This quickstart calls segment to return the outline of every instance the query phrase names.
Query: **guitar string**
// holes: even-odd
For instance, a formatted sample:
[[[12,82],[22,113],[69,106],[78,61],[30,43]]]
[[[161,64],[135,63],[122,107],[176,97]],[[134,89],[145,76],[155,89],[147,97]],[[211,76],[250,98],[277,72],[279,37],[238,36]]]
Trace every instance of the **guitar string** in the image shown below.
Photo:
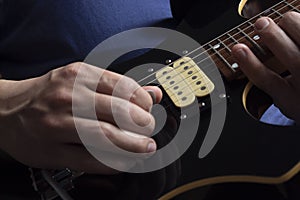
[[[195,94],[195,91],[201,89],[204,91],[208,88],[209,85],[206,83],[204,83],[204,86],[200,81],[199,85],[203,85],[201,87],[196,89],[192,90],[193,94]],[[190,89],[189,84],[185,84],[185,87],[180,89],[179,92],[182,91],[187,88]],[[208,73],[205,74],[212,74],[215,70],[216,72],[217,68],[215,68]],[[205,60],[209,59],[211,57],[206,57],[206,58],[197,63],[198,64],[204,61]],[[212,63],[204,67],[207,68],[215,63],[211,62]],[[171,86],[174,87],[175,87],[184,80],[183,80],[178,83],[174,85]],[[195,75],[193,74],[191,74],[191,75],[186,78],[189,78],[193,76]],[[215,79],[216,78],[213,78],[209,80],[213,82]],[[280,16],[275,18],[273,19],[276,20],[280,18]],[[175,94],[171,94],[173,95],[168,95],[171,97],[175,96]],[[167,90],[171,88],[170,86],[169,88],[165,88],[165,90]],[[199,81],[199,79],[194,81],[195,82]],[[253,30],[252,32],[248,33],[250,34],[254,32]],[[240,38],[241,40],[245,38],[242,38],[244,37]],[[271,13],[271,15],[273,14],[275,13]],[[178,100],[177,96],[176,99]],[[219,76],[218,76],[219,78],[221,77]],[[203,81],[202,78],[201,81]],[[248,26],[247,28],[249,28]],[[193,66],[195,66],[194,64]],[[180,73],[182,73],[181,71]],[[188,93],[187,95],[189,95]]]
[[[203,62],[209,59],[212,59],[208,56],[205,56],[207,57],[203,59],[198,62],[194,62],[196,63],[190,66],[187,70],[202,63]],[[205,73],[205,75],[209,76],[213,74],[219,68],[215,67],[211,70],[207,72],[209,73]],[[207,69],[214,65],[215,64],[214,61],[211,61],[210,64],[204,66],[202,69]],[[181,88],[181,92],[182,91],[187,88],[190,88],[188,84],[185,84],[185,87]],[[179,84],[185,80],[180,80],[176,85],[172,85],[173,88],[174,87]],[[246,38],[244,37],[242,37],[236,40],[239,42]],[[196,74],[192,74],[188,76],[185,78],[188,79],[195,75]],[[192,93],[196,93],[195,92],[200,89],[199,88],[195,88],[197,89],[192,90]],[[279,16],[275,18],[273,18],[274,21],[280,19],[281,17]],[[203,85],[207,88],[208,85],[209,87],[209,84],[200,84]],[[179,75],[183,73],[185,71],[181,71],[177,74]],[[214,82],[215,78],[210,78],[211,81]],[[248,33],[249,35],[255,32],[253,31],[252,31]],[[172,87],[170,87],[167,88],[164,89],[167,90],[171,88]],[[230,43],[229,46],[234,44],[235,43]],[[199,57],[199,54],[198,56],[196,56],[192,59]],[[222,78],[218,75],[220,74],[216,74],[219,76],[216,78]],[[169,81],[168,80],[162,83],[163,84]],[[218,51],[223,50],[226,48],[223,48]],[[169,97],[176,95],[174,94]],[[211,55],[216,55],[215,53]],[[271,15],[274,14],[273,12]],[[197,82],[197,79],[196,81],[193,82]],[[247,29],[249,28],[248,26]],[[147,84],[149,84],[148,82]],[[187,95],[189,95],[188,93]]]
[[[246,21],[242,24],[238,26],[242,26],[245,23],[247,23],[252,20],[256,17],[262,14],[263,12]],[[206,57],[206,58],[196,63],[198,64],[204,61],[205,60],[209,59],[209,57]],[[282,7],[278,10],[281,10],[289,6],[289,5],[288,5]],[[280,18],[282,16],[277,16],[279,17],[273,18],[274,21]],[[212,71],[207,74],[210,74],[216,70],[218,69],[214,68],[214,70],[210,70]],[[205,66],[207,68],[215,63],[210,63],[209,65]],[[233,28],[233,29],[223,34],[224,35],[229,32],[237,28]],[[241,37],[241,38],[236,41],[239,41],[245,38],[246,37]],[[266,16],[270,16],[274,14],[275,13],[270,13],[270,14]],[[293,9],[297,9],[294,5],[290,5],[294,7]],[[170,104],[171,105],[168,105],[164,108],[167,108],[172,105]],[[200,88],[193,90],[193,94],[195,91],[196,90],[197,90]],[[297,0],[294,1],[290,3],[293,3],[297,1]],[[253,31],[248,34],[254,33],[254,31]],[[189,77],[193,76],[193,74],[190,76],[188,76],[189,79]],[[286,1],[283,1],[279,3],[285,2]],[[249,28],[248,26],[246,29],[243,30],[245,30]],[[170,96],[170,97],[175,95],[176,94]],[[221,36],[217,38],[223,37]],[[213,79],[215,78],[211,79],[211,80],[215,80]],[[272,6],[274,7],[277,5]],[[166,90],[169,89],[168,87]],[[216,55],[214,54],[213,54],[211,55]],[[219,78],[221,78],[220,75]],[[273,7],[269,8],[270,9]],[[218,38],[214,39],[215,40]],[[200,55],[196,56],[197,57]],[[187,87],[183,88],[184,89]],[[298,6],[297,4],[296,6]],[[210,43],[209,41],[208,43]],[[233,42],[232,44],[234,44]],[[224,47],[223,49],[225,49]],[[189,62],[188,60],[187,62]]]
[[[205,59],[201,60],[195,64],[199,64],[206,60],[210,58],[211,57],[206,57]],[[275,21],[278,20],[283,16],[279,16],[272,19]],[[248,37],[241,37],[237,40],[238,42],[243,40],[244,39]],[[278,11],[283,9],[289,6],[290,5],[286,5],[286,6],[280,8],[282,9],[278,9]],[[254,31],[250,31],[247,35],[252,35],[250,34],[254,33]],[[245,30],[246,30],[253,26],[253,23],[252,25],[244,29]],[[270,16],[276,13],[273,13],[275,12],[271,13],[267,16]],[[236,43],[232,43],[226,46],[234,45]],[[299,0],[295,0],[291,3],[297,2]],[[225,49],[227,48],[223,48],[218,51],[220,51]],[[213,54],[212,55],[212,56],[217,54],[215,53]],[[297,9],[295,6],[293,9]],[[246,23],[250,22],[248,21],[244,22]],[[250,21],[254,19],[254,18],[250,20]],[[240,30],[238,34],[241,32]],[[193,57],[195,58],[198,56]],[[261,15],[261,14],[262,13],[258,14]],[[298,4],[297,6],[299,6]]]
[[[138,83],[156,74],[162,70],[164,70],[167,66],[166,66],[156,72],[149,75],[138,81]],[[236,27],[235,27],[217,38],[209,42],[204,45],[205,46],[213,41],[218,39],[232,31],[236,29]],[[250,21],[254,19],[263,13],[263,12],[259,14],[246,21],[238,26],[239,27],[245,24],[250,22],[251,23]],[[197,55],[190,59],[194,59],[202,55],[210,50],[213,50],[213,48],[211,48]],[[232,36],[233,37],[239,34],[243,31],[247,30],[250,27],[245,27],[247,28],[242,29]],[[188,61],[184,62],[181,62],[179,66],[172,69],[176,69],[185,65]],[[154,79],[145,84],[145,85],[153,83],[158,79],[162,77],[162,76]],[[194,50],[185,56],[190,55],[198,50],[202,48],[202,46],[200,46],[200,47]],[[208,57],[206,57],[206,58],[195,64],[198,64],[210,58]],[[281,4],[283,1],[279,3],[268,9],[271,9],[276,6]],[[289,6],[287,5],[286,5],[277,10],[281,10]],[[267,15],[265,15],[270,17],[271,15],[275,14],[274,10],[273,12]],[[236,41],[239,41],[244,39],[247,37],[241,37]],[[231,43],[227,45],[226,46],[234,45],[236,43]],[[179,60],[183,58],[182,57],[173,62],[174,63],[173,64]],[[223,42],[230,40],[230,38],[225,39],[227,40],[223,40]],[[277,20],[281,16],[274,18],[274,20]],[[226,48],[222,48],[217,51],[225,50],[224,49]],[[217,54],[218,53],[214,53],[210,55],[213,56]],[[252,34],[254,31],[250,32],[247,34]],[[294,0],[296,1],[290,2],[293,3],[299,0]],[[207,68],[207,66],[206,66],[201,69],[203,69]],[[168,66],[171,65],[172,64],[171,62]],[[164,74],[165,77],[168,74]],[[164,83],[162,83],[157,86],[159,86]],[[192,67],[196,65],[191,66]]]
[[[193,50],[189,53],[184,56],[188,56],[197,51],[201,49],[202,49],[202,47],[207,45],[215,40],[218,40],[216,39],[220,38],[226,34],[234,30],[238,27],[243,25],[249,21],[253,20],[254,19],[260,15],[262,13],[259,13],[248,20],[242,23],[236,27],[235,27],[228,31],[216,38],[210,41],[203,45],[201,45],[197,48]],[[158,72],[155,72],[151,74],[138,81],[138,84],[141,80],[142,81],[150,76],[154,75]],[[282,3],[286,1],[287,0],[284,0],[276,4],[270,8],[269,9],[276,7],[276,6],[281,4]],[[182,57],[178,59],[173,62],[169,63],[168,66],[173,64],[177,61],[181,59]],[[233,35],[233,37],[240,33],[239,31],[238,33]],[[230,40],[229,39],[229,38],[225,40],[224,41]],[[214,48],[211,48],[207,50],[211,50]],[[298,1],[296,0],[294,1],[292,2],[294,3],[296,1]],[[286,5],[283,7],[287,7],[287,5]],[[263,10],[262,14],[264,12]],[[243,29],[241,30],[246,30],[244,29]],[[195,57],[191,58],[194,59],[194,58]],[[160,69],[163,70],[163,69],[164,68]],[[160,71],[159,69],[158,73]],[[199,56],[198,54],[197,56]],[[183,64],[185,64],[184,62]]]
[[[173,105],[171,103],[163,107],[166,109],[170,107],[171,106]],[[258,14],[259,15],[255,16],[249,20],[248,20],[244,23],[247,23],[247,21],[250,21],[254,19],[262,13]],[[200,47],[195,50],[193,51],[196,51],[200,49],[202,47]],[[278,5],[276,4],[276,5],[270,8],[270,9]],[[280,2],[280,3],[285,2],[285,1],[286,0]],[[294,3],[295,1],[299,1],[297,0],[296,0],[291,3]],[[276,20],[277,18],[281,18],[279,17],[273,19]],[[209,42],[206,44],[204,45],[207,45],[209,43],[211,43]],[[158,73],[156,72],[151,75]],[[230,32],[231,30],[227,32],[227,33]],[[215,69],[212,71],[216,70],[218,69]],[[287,5],[288,6],[283,6],[285,7],[289,6]],[[224,36],[226,33],[223,34]],[[219,38],[222,37],[221,35]],[[175,60],[173,63],[173,65],[175,61],[176,62]],[[214,63],[209,64],[211,65]],[[242,26],[242,25],[243,24],[239,25]],[[279,6],[279,2],[278,4]],[[273,12],[272,14],[274,14]],[[233,28],[232,30],[234,30]],[[162,112],[161,110],[160,112]]]
[[[186,88],[191,89],[188,85],[185,85],[185,87],[178,91],[182,91]],[[200,88],[198,88],[193,90],[192,89],[193,93],[196,93],[194,92]],[[276,20],[280,18],[280,16],[275,18],[273,19]],[[212,63],[207,66],[206,67],[213,65],[215,63]],[[200,63],[203,62],[203,60],[197,63],[198,64]],[[189,77],[193,76],[193,73],[192,75],[187,77],[187,78],[191,78]],[[175,94],[171,95],[168,96],[173,97]],[[203,59],[205,60],[209,59],[209,57],[205,58],[207,59]],[[215,70],[210,71],[212,72],[208,72],[211,73],[215,71]],[[171,86],[173,87],[179,84],[177,83],[178,84]],[[254,32],[253,30],[252,32],[248,33],[250,34]],[[204,85],[207,87],[207,84]],[[198,82],[196,81],[198,80],[194,81],[194,82]],[[164,89],[168,89],[170,88],[166,88]],[[182,82],[181,80],[179,83]],[[169,107],[168,105],[166,108]],[[206,89],[205,87],[204,90]],[[272,14],[274,14],[273,12]],[[248,26],[247,28],[249,28]],[[243,39],[242,37],[241,39]],[[211,81],[213,81],[212,79]],[[188,93],[187,95],[189,95]]]
[[[160,71],[165,69],[165,67],[156,72],[149,75],[138,81],[138,83],[139,83],[147,78],[148,78],[154,75]],[[199,54],[192,58],[190,59],[194,59],[205,53],[209,52],[207,51],[214,49],[212,48],[209,49],[205,51],[200,54]],[[256,16],[252,18],[251,19],[246,21],[242,24],[238,26],[241,26],[250,21],[254,19],[258,16],[262,14],[261,13]],[[157,80],[158,79],[162,77],[163,76],[156,78],[152,80],[145,84],[150,84]],[[246,27],[248,28],[243,29],[234,35],[231,37],[233,37],[239,34],[243,31],[244,31],[250,27]],[[237,28],[233,28],[233,29],[225,33],[221,36],[213,40],[212,41],[216,40],[226,34]],[[172,69],[176,69],[180,67],[181,67],[187,63],[188,62],[183,62],[177,67]],[[279,10],[286,8],[288,5],[281,7],[281,9]],[[243,39],[247,37],[241,37],[241,38],[237,40],[239,41]],[[266,16],[270,16],[269,17],[274,14],[274,12]],[[183,58],[179,58],[179,59],[173,62],[173,64],[179,60]],[[217,54],[218,53],[214,53],[210,55],[213,56]],[[225,49],[226,48],[222,48],[218,50],[220,51]],[[278,18],[274,18],[274,20],[276,20],[281,17],[276,17]],[[228,40],[230,40],[230,38],[224,40],[224,42]],[[196,49],[198,50],[203,47],[202,46],[198,48]],[[252,34],[254,31],[253,31],[248,34]],[[203,46],[205,46],[211,42],[208,42],[208,43]],[[232,43],[228,45],[231,45],[236,43]],[[209,58],[205,58],[203,61],[207,59]],[[201,61],[197,63],[197,64],[201,63]],[[296,0],[292,2],[295,3],[293,2],[298,1]],[[168,66],[171,65],[170,63]],[[270,10],[272,8],[271,6]],[[196,50],[192,51],[195,52],[195,51]],[[163,74],[166,75],[168,74]],[[205,69],[204,67],[203,69]]]
[[[260,16],[263,12],[256,16],[246,21],[237,27],[234,28],[215,39],[209,42],[204,45],[203,46],[206,46],[213,41],[215,41],[227,34],[232,31],[238,29],[238,27],[242,26],[246,23],[251,23],[253,27],[253,25],[250,21],[254,20],[256,17]],[[248,27],[239,30],[236,34],[230,36],[233,37],[244,32],[244,33],[248,35],[244,37],[241,37],[237,40],[235,41],[240,41],[246,38],[247,38],[247,36],[253,33],[255,32],[253,31],[248,33],[248,34],[244,31],[251,27],[248,26]],[[211,56],[218,55],[219,52],[220,54],[220,51],[226,49],[226,47],[236,44],[234,42],[227,45],[226,44],[224,49],[223,46],[220,50],[214,50],[218,52],[211,54]],[[193,59],[194,59],[207,52],[213,49],[214,48],[210,48],[200,54],[199,54],[192,58]],[[295,9],[298,9],[291,4],[287,3],[289,5],[282,6],[278,11],[283,9],[289,6],[292,6],[294,10]],[[268,9],[271,9],[276,6],[282,4],[280,3],[285,2],[287,1],[283,1],[279,3]],[[275,14],[276,10],[272,12],[268,14],[270,15],[265,15],[270,17],[271,15]],[[224,42],[229,40],[232,38],[227,38],[226,40],[220,41],[224,43]],[[280,18],[282,16],[279,16],[275,18],[273,19],[276,20]],[[185,64],[185,62],[183,62],[182,65],[178,66],[179,67],[180,67]],[[147,84],[151,83],[156,80],[155,78],[152,82],[151,81],[148,83]],[[222,62],[224,62],[228,61],[224,58],[223,57],[224,61]],[[203,60],[206,60],[210,57],[207,57]],[[297,0],[294,1],[290,3],[293,3],[297,1]],[[202,63],[201,62],[201,61],[197,63],[196,64]],[[198,49],[203,47],[201,46]],[[204,67],[201,69],[205,69]],[[231,67],[226,66],[229,68]],[[164,68],[160,69],[163,70]],[[176,69],[175,67],[174,69]]]

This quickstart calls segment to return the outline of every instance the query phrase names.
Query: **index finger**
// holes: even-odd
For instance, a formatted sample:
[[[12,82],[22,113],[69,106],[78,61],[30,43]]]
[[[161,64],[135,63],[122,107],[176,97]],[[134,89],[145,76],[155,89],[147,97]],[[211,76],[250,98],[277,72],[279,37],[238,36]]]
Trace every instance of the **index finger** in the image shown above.
[[[90,89],[99,93],[108,95],[113,96],[127,100],[139,106],[148,112],[152,106],[152,101],[151,97],[137,82],[130,78],[122,75],[90,65],[85,63],[81,63],[81,67],[77,76],[82,76],[78,78],[84,81],[84,84]]]
[[[242,44],[238,44],[233,47],[232,52],[233,55],[236,59],[241,69],[244,73],[250,80],[254,84],[267,93],[274,99],[272,100],[281,101],[288,96],[290,89],[288,82],[277,74],[263,65],[263,64],[252,52],[246,45]]]
[[[300,53],[299,49],[295,43],[274,21],[267,17],[263,17],[259,19],[258,19],[255,24],[256,32],[259,34],[262,41],[272,52],[287,69],[293,74],[297,74],[299,70],[300,57]]]

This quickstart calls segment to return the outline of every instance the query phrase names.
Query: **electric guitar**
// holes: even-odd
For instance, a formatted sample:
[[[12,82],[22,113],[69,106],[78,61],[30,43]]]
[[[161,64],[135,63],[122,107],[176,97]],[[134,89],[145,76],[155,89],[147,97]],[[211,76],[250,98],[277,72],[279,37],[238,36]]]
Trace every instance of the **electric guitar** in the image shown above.
[[[259,90],[250,83],[245,83],[235,80],[242,80],[243,76],[230,54],[230,50],[233,45],[237,43],[246,43],[264,63],[278,73],[284,73],[286,70],[282,68],[282,64],[272,56],[272,53],[261,44],[259,36],[254,33],[253,28],[254,23],[260,16],[267,16],[278,22],[285,12],[290,11],[300,12],[299,7],[300,2],[296,0],[272,1],[265,2],[241,0],[239,7],[239,13],[245,17],[250,18],[246,21],[206,44],[203,47],[212,58],[223,75],[230,82],[228,85],[228,91],[231,101],[228,105],[228,111],[223,131],[220,139],[210,154],[204,158],[200,158],[192,151],[188,151],[186,155],[188,159],[183,161],[184,166],[186,161],[190,163],[183,167],[191,172],[185,173],[184,182],[182,185],[162,196],[160,200],[171,199],[189,192],[195,189],[214,184],[238,182],[280,185],[288,181],[296,175],[300,169],[300,164],[299,159],[300,153],[296,143],[299,139],[300,128],[294,126],[284,127],[262,123],[258,120],[263,112],[272,102],[271,98]]]
[[[175,185],[167,189],[167,193],[161,196],[161,200],[171,199],[196,188],[220,183],[239,182],[245,182],[267,184],[281,184],[288,181],[300,171],[300,148],[299,144],[300,138],[300,129],[296,126],[280,126],[262,123],[258,120],[265,108],[272,104],[272,100],[264,93],[249,83],[240,70],[238,65],[231,56],[231,49],[234,44],[241,43],[246,43],[267,66],[272,66],[277,73],[285,73],[282,64],[275,60],[270,51],[261,44],[259,36],[254,33],[253,24],[261,16],[269,16],[277,23],[286,11],[299,11],[300,0],[267,1],[267,6],[260,1],[252,0],[253,1],[242,0],[239,7],[239,13],[249,19],[236,27],[207,43],[200,48],[194,49],[182,49],[182,57],[167,53],[157,56],[157,52],[152,51],[134,61],[130,61],[122,67],[123,73],[135,64],[139,65],[146,62],[153,63],[153,62],[162,63],[166,66],[157,70],[150,68],[145,70],[145,74],[150,73],[156,78],[164,93],[164,99],[161,103],[169,110],[179,127],[182,120],[189,119],[190,115],[179,112],[181,108],[185,108],[196,102],[201,114],[199,129],[191,145],[184,153],[176,163],[180,162],[180,168],[176,168],[180,175]],[[33,170],[32,173],[36,189],[42,192],[43,198],[50,199],[65,195],[55,193],[58,186],[68,191],[73,188],[71,183],[87,175],[73,173],[69,171],[59,172],[39,171]],[[226,105],[225,121],[220,124],[222,129],[219,136],[214,135],[214,131],[207,133],[214,124],[212,113],[225,103]],[[200,56],[205,53],[215,64],[218,70],[214,71],[213,67],[200,63],[206,59]],[[217,79],[225,82],[224,90],[215,83]],[[162,147],[170,142],[172,138],[160,146]],[[213,76],[221,72],[221,76]],[[213,144],[208,144],[214,138]],[[254,7],[259,9],[253,11]],[[265,11],[260,12],[261,8]],[[213,97],[215,101],[211,102]]]

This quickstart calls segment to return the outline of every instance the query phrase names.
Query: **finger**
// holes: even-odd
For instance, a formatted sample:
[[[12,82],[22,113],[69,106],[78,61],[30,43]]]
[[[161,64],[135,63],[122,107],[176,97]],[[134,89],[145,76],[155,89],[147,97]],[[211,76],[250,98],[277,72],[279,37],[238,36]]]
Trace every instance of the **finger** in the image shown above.
[[[104,149],[108,151],[112,151],[116,149],[110,148],[112,143],[122,149],[126,151],[138,153],[145,153],[152,152],[156,150],[156,145],[155,141],[151,138],[131,132],[120,129],[111,124],[104,122],[100,122],[96,120],[80,118],[76,117],[69,117],[59,118],[56,116],[46,116],[48,118],[42,119],[42,123],[47,127],[51,127],[51,137],[41,137],[44,138],[48,138],[46,142],[57,142],[67,144],[81,144],[84,142],[85,145],[101,147],[101,149]],[[49,134],[49,130],[40,130],[41,133]]]
[[[75,67],[71,68],[71,71],[76,71],[76,80],[81,81],[90,89],[99,93],[110,95],[128,100],[134,103],[142,108],[147,111],[149,111],[152,105],[152,100],[148,93],[143,89],[139,85],[139,84],[132,79],[128,77],[106,70],[84,63],[76,63]]]
[[[145,110],[148,111],[150,110],[152,105],[152,101],[151,97],[145,90],[141,88],[139,84],[137,83],[132,79],[125,76],[120,75],[110,71],[105,70],[107,71],[104,71],[99,81],[97,89],[97,92],[106,94],[125,99],[126,100],[130,101],[139,106]]]
[[[284,14],[278,25],[283,29],[298,46],[300,46],[300,13],[292,11],[293,12],[288,12]]]
[[[300,56],[299,48],[296,45],[280,27],[276,24],[271,19],[266,17],[261,17],[263,18],[258,19],[255,24],[256,31],[260,36],[262,41],[273,53],[289,70],[292,74],[297,72],[299,70]]]
[[[115,124],[120,128],[126,130],[149,136],[151,135],[155,127],[155,121],[153,116],[148,112],[144,110],[137,105],[123,99],[106,95],[101,94],[97,94],[95,103],[96,113],[97,116],[100,121],[104,121]]]
[[[155,127],[155,120],[151,114],[135,104],[129,101],[120,98],[98,93],[95,93],[90,91],[84,95],[84,98],[77,99],[77,101],[74,100],[72,106],[73,115],[79,117],[109,122],[114,124],[123,129],[142,134],[150,136]],[[75,94],[75,96],[82,95],[80,94]],[[151,99],[150,95],[146,93],[150,97],[147,97]]]
[[[155,86],[143,86],[143,89],[147,91],[151,97],[152,99],[153,104],[157,104],[161,101],[162,97],[162,91],[160,90],[161,89]]]
[[[113,125],[109,123],[86,119],[80,118],[75,118],[76,128],[77,134],[78,134],[77,138],[81,138],[76,141],[76,140],[71,143],[76,144],[83,144],[87,147],[92,147],[102,151],[104,151],[122,155],[127,155],[128,152],[139,153],[148,153],[156,151],[156,145],[155,141],[151,138],[130,132],[122,130]]]
[[[270,95],[273,99],[279,101],[286,97],[284,96],[290,91],[288,82],[284,79],[263,65],[260,61],[245,44],[238,44],[233,47],[232,52],[233,55],[237,61],[241,69],[244,73],[250,80],[253,83],[261,89]]]

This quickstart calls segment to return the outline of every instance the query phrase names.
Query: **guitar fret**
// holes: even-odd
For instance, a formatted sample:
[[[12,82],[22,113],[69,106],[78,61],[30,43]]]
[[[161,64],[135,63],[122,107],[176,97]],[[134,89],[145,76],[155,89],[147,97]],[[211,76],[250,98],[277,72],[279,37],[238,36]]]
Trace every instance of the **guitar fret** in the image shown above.
[[[283,16],[281,13],[276,10],[272,8],[271,10],[275,13],[281,17]]]
[[[261,54],[265,55],[266,53],[264,49],[254,40],[250,37],[249,36],[249,35],[245,33],[242,29],[238,28],[238,29],[246,38],[246,40],[247,38],[249,42],[250,41],[254,46],[254,47],[258,49]]]
[[[212,50],[213,48],[213,50],[223,62],[224,63],[225,63],[230,70],[234,72],[235,72],[235,68],[234,70],[231,65],[223,56],[219,51],[214,48],[213,47],[210,43],[209,45]]]
[[[252,22],[248,21],[246,22],[251,26],[249,27],[254,27],[254,24]]]
[[[290,3],[286,1],[284,1],[285,4],[290,7],[294,10],[298,12],[300,12],[300,10],[296,7]],[[294,0],[292,3],[295,2]]]
[[[280,20],[285,13],[291,10],[298,11],[299,13],[299,0],[284,0],[279,2],[263,12],[247,20],[238,26],[224,33],[216,39],[205,44],[204,47],[215,62],[216,62],[219,69],[228,80],[232,80],[236,78],[243,78],[242,72],[239,70],[239,66],[235,63],[235,59],[231,55],[231,49],[235,44],[242,43],[248,45],[261,60],[265,61],[272,57],[272,53],[262,44],[261,44],[259,35],[256,35],[253,30],[254,24],[258,18],[266,16],[270,17],[276,24]]]
[[[230,39],[234,41],[235,44],[238,44],[239,43],[231,34],[227,33],[227,35]]]
[[[218,39],[217,39],[220,43],[221,44],[224,46],[227,51],[231,53],[231,50],[222,40]]]

